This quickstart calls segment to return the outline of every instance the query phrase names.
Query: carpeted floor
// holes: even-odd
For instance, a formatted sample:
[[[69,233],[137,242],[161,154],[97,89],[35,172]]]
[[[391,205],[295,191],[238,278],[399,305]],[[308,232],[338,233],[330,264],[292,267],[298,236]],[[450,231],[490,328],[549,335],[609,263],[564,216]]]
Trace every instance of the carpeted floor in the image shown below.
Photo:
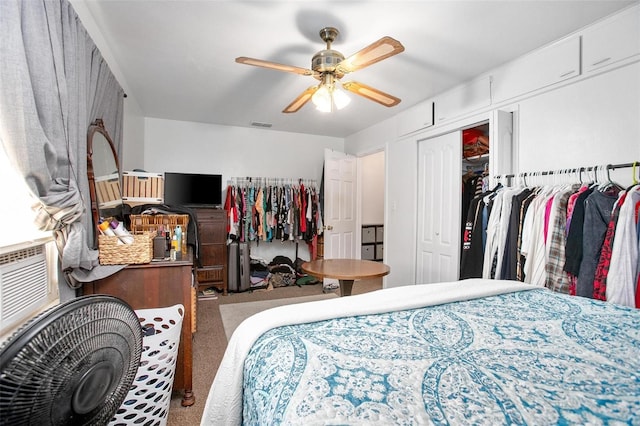
[[[181,407],[181,401],[182,395],[176,392],[172,396],[167,425],[172,426],[192,426],[199,425],[209,389],[214,378],[227,346],[227,339],[219,306],[229,304],[298,297],[319,296],[323,294],[321,284],[298,287],[286,287],[278,288],[268,291],[259,291],[231,294],[211,300],[199,300],[197,308],[197,331],[193,337],[193,389],[196,400],[194,405],[190,407]],[[358,281],[353,286],[352,294],[358,294],[381,289],[383,279],[378,279]],[[271,307],[269,303],[262,306]]]
[[[339,297],[334,291],[326,294],[297,297],[293,297],[265,300],[250,302],[227,304],[223,304],[219,306],[225,333],[227,340],[230,340],[234,331],[240,323],[250,316],[262,311],[276,307],[296,303],[302,303],[312,301]]]

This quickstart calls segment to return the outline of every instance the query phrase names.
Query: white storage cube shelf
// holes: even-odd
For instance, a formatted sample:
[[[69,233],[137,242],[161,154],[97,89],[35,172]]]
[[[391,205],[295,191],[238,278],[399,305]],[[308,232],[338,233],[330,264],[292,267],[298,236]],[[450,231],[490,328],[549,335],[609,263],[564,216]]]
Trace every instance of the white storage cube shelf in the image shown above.
[[[376,236],[375,241],[378,243],[382,243],[384,238],[384,230],[383,226],[377,226],[376,229]]]
[[[372,244],[367,246],[362,246],[362,259],[367,260],[373,260],[375,257],[375,248]]]
[[[368,243],[374,243],[376,238],[376,234],[375,227],[363,227],[362,232],[362,242],[363,244]]]
[[[123,403],[111,420],[110,425],[166,425],[171,397],[180,340],[181,330],[184,313],[184,307],[180,303],[170,307],[151,309],[143,309],[135,311],[140,320],[141,326],[145,329],[152,329],[154,334],[143,337],[140,364],[136,377]]]
[[[368,260],[383,261],[383,249],[384,229],[383,225],[363,225],[362,230],[362,238],[361,259]]]

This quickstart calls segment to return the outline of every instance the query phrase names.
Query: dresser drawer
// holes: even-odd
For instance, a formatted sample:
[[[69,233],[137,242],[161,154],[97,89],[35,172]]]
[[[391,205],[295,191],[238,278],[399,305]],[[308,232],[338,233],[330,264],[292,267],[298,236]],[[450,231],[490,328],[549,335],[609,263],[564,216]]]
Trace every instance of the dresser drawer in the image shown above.
[[[197,279],[198,283],[213,282],[223,281],[225,273],[224,270],[224,266],[218,267],[211,267],[201,268],[197,269]]]
[[[225,243],[226,235],[226,227],[222,226],[218,223],[206,222],[198,222],[198,230],[201,244],[216,243]]]
[[[198,288],[201,289],[213,286],[219,289],[225,296],[227,292],[227,218],[227,211],[223,209],[205,208],[195,208],[197,221],[199,245],[198,263],[201,267],[197,269],[196,274],[198,282]]]
[[[203,266],[216,266],[224,264],[225,262],[226,245],[222,244],[202,244],[200,250],[200,259],[206,259],[206,263],[202,262]]]
[[[226,216],[226,210],[220,209],[197,209],[196,213],[198,221],[224,221]]]

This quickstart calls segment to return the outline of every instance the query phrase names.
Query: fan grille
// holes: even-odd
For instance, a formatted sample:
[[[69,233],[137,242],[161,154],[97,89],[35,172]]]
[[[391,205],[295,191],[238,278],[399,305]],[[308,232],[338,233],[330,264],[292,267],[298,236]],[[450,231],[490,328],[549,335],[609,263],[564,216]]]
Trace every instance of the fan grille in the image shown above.
[[[2,424],[27,424],[31,425],[62,424],[106,424],[125,398],[138,369],[141,351],[142,333],[137,315],[129,306],[120,300],[109,296],[88,296],[75,299],[42,314],[26,325],[7,341],[0,352],[0,409]]]

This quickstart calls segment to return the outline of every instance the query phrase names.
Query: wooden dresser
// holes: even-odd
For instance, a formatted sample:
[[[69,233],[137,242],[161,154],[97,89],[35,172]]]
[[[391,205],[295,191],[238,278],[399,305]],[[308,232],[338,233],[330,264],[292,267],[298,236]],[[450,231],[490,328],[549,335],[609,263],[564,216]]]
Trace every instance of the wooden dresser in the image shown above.
[[[199,264],[196,271],[196,275],[198,290],[202,290],[210,287],[215,287],[227,295],[228,287],[227,267],[226,222],[226,211],[223,209],[205,208],[195,208],[198,227],[198,236],[200,244],[199,260]]]
[[[83,295],[100,294],[105,294],[117,297],[125,301],[134,309],[143,309],[172,306],[181,302],[185,309],[173,387],[174,391],[183,391],[182,406],[190,406],[196,401],[193,393],[192,378],[193,359],[192,352],[192,335],[195,331],[195,290],[193,284],[193,258],[191,249],[182,261],[162,261],[139,265],[130,265],[115,274],[100,280],[85,284],[82,289]]]

